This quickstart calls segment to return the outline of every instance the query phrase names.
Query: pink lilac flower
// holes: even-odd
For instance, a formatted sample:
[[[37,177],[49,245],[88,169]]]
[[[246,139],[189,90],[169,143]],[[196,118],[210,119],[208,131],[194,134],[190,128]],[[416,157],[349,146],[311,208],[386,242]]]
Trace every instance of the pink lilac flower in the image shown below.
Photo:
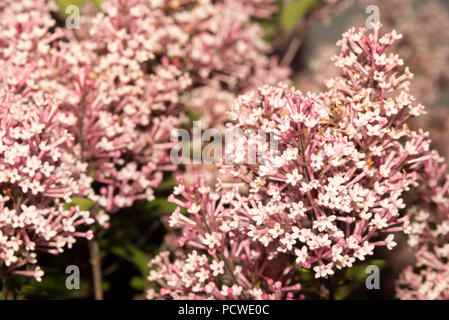
[[[174,89],[161,97],[170,98],[170,107],[153,103],[150,107],[171,114],[180,114],[173,108],[179,103],[182,107],[193,110],[202,115],[201,121],[204,129],[211,127],[222,128],[228,117],[225,107],[239,94],[254,88],[263,83],[276,83],[287,78],[289,72],[288,68],[279,67],[275,59],[267,57],[271,49],[263,39],[263,29],[250,21],[253,16],[261,16],[261,7],[265,13],[271,1],[237,1],[233,0],[215,1],[204,0],[202,1],[155,2],[143,1],[106,1],[103,5],[103,12],[86,23],[90,28],[90,33],[86,40],[101,53],[99,70],[94,72],[101,77],[121,80],[123,76],[136,74],[134,82],[143,82],[138,75],[140,71],[122,70],[120,65],[112,68],[110,63],[119,57],[121,62],[139,69],[142,64],[144,73],[151,73],[162,64],[167,64],[180,75],[169,84],[161,84],[156,86]],[[178,123],[172,122],[172,127],[179,127],[183,119],[178,115]],[[122,92],[125,100],[130,92]],[[86,55],[73,53],[73,57]],[[122,24],[126,20],[126,28]],[[135,64],[136,59],[141,65]]]
[[[153,37],[159,37],[155,40],[157,52],[166,52],[168,56],[179,59],[180,63],[188,70],[193,82],[193,88],[182,97],[183,103],[188,107],[201,114],[207,116],[203,120],[205,127],[215,127],[223,125],[226,119],[221,106],[230,103],[239,94],[255,88],[264,83],[276,84],[287,79],[289,72],[288,68],[278,66],[276,59],[268,56],[271,50],[270,46],[263,40],[263,30],[259,25],[251,22],[252,16],[260,16],[261,5],[267,6],[274,1],[240,1],[232,0],[214,1],[204,0],[199,2],[193,9],[189,0],[184,5],[180,4],[176,9],[172,9],[172,14],[158,13],[168,4],[153,5],[150,10],[158,25],[164,28],[159,28]],[[274,10],[271,6],[268,12]]]
[[[358,10],[363,10],[370,5],[375,5],[379,7],[379,19],[387,29],[394,29],[403,35],[403,39],[397,46],[396,51],[407,65],[411,66],[416,77],[411,85],[411,89],[418,101],[432,107],[436,103],[448,86],[449,37],[447,33],[441,31],[449,28],[449,16],[446,9],[437,1],[428,2],[424,1],[417,4],[410,0],[379,1],[375,3],[369,0],[358,1]],[[317,47],[315,56],[311,60],[309,71],[312,75],[310,78],[300,77],[300,84],[304,82],[314,89],[320,87],[322,77],[333,77],[332,69],[327,67],[329,59],[334,53],[328,43]],[[358,14],[349,19],[348,25],[365,25],[366,16]]]
[[[151,272],[148,278],[159,286],[159,290],[151,289],[147,290],[147,298],[194,299],[293,299],[304,298],[300,291],[301,286],[294,267],[287,256],[280,256],[274,259],[269,259],[269,251],[260,243],[250,240],[246,234],[244,226],[240,227],[240,220],[236,215],[236,210],[231,204],[238,201],[238,193],[231,191],[224,193],[214,193],[204,182],[204,178],[202,174],[195,173],[195,180],[193,185],[186,185],[182,177],[177,178],[180,185],[176,187],[171,200],[187,209],[188,215],[184,215],[178,207],[169,220],[170,227],[180,227],[177,243],[179,247],[187,250],[177,250],[171,260],[169,251],[163,252],[150,261]]]
[[[22,61],[13,61],[19,64],[35,63],[39,66],[30,76],[40,90],[50,93],[61,103],[61,110],[66,117],[69,131],[75,136],[74,153],[65,155],[65,161],[72,166],[80,181],[80,196],[92,199],[111,213],[140,199],[153,200],[153,189],[159,185],[165,172],[177,168],[170,161],[168,154],[171,145],[169,132],[187,120],[182,111],[186,107],[209,108],[201,100],[218,106],[216,98],[228,103],[238,94],[257,84],[258,79],[274,82],[287,77],[288,70],[278,67],[275,61],[267,57],[269,46],[263,41],[261,28],[249,21],[252,16],[264,16],[273,10],[272,1],[197,1],[132,1],[110,0],[103,3],[101,13],[83,15],[81,21],[81,32],[57,28],[49,12],[55,8],[50,1],[43,1],[34,5],[26,0],[4,6],[4,30],[0,37],[0,54],[6,60],[18,60],[10,54],[23,47]],[[100,224],[107,225],[107,216],[103,213],[99,218]]]
[[[94,222],[88,211],[80,211],[76,205],[68,208],[63,204],[71,201],[71,196],[78,193],[78,185],[69,167],[63,161],[63,156],[73,145],[73,137],[65,128],[64,117],[60,116],[59,106],[53,98],[41,92],[30,89],[27,85],[29,69],[4,68],[0,86],[0,187],[1,191],[0,200],[0,267],[8,272],[34,277],[40,282],[43,272],[38,264],[37,251],[42,251],[54,254],[61,254],[66,246],[70,248],[78,237],[92,238],[92,231],[83,232]]]
[[[48,31],[54,27],[56,23],[49,13],[57,7],[53,3],[45,0],[23,0],[19,1],[9,0],[4,0],[0,5],[0,59],[9,61],[9,63],[21,67],[27,66],[30,62],[34,61],[39,68],[46,67],[45,56],[51,48],[51,43],[61,35],[62,31],[58,28],[53,34]]]
[[[48,29],[55,24],[49,13],[53,7],[42,4],[42,8],[31,7],[25,2],[16,8],[23,16],[38,17],[45,12],[46,28],[40,26],[40,20],[17,21],[19,13],[6,20],[7,26],[16,30],[30,29],[29,34],[6,31],[1,35],[4,59],[13,60],[7,53],[17,47],[26,47],[29,52],[24,54],[23,65],[32,63],[38,66],[30,75],[35,87],[54,96],[61,104],[61,112],[65,117],[65,125],[75,138],[73,153],[64,154],[64,161],[72,167],[72,172],[77,175],[79,183],[79,195],[95,201],[109,212],[113,212],[139,199],[154,200],[153,190],[162,180],[164,171],[173,171],[176,167],[170,161],[168,154],[170,147],[170,130],[186,120],[179,107],[179,93],[189,87],[191,83],[189,76],[164,56],[154,66],[144,65],[150,56],[154,56],[151,48],[136,47],[134,43],[140,39],[136,32],[124,33],[124,28],[131,27],[132,21],[117,25],[117,32],[111,33],[115,38],[104,44],[97,41],[101,34],[98,30],[102,25],[92,17],[86,23],[95,31],[91,38],[77,40],[71,31],[57,28],[53,33]],[[107,226],[108,217],[103,211],[96,215],[100,225]],[[29,46],[23,44],[25,38],[36,43]],[[45,35],[41,38],[31,31],[36,30]],[[11,10],[9,5],[5,10],[5,16]],[[35,48],[46,47],[42,52]],[[126,50],[122,51],[122,45],[126,46]]]
[[[407,229],[407,217],[399,214],[404,205],[402,196],[416,180],[416,171],[428,157],[429,141],[424,133],[411,131],[403,124],[409,117],[421,115],[423,106],[413,104],[414,99],[407,90],[411,76],[407,68],[402,72],[402,59],[385,51],[401,36],[393,32],[380,37],[378,24],[372,34],[367,35],[364,29],[348,31],[338,43],[342,53],[335,58],[335,65],[341,69],[341,76],[326,81],[329,91],[323,95],[306,94],[281,87],[262,87],[258,93],[240,97],[233,106],[233,119],[237,128],[270,131],[279,136],[279,154],[266,154],[258,164],[238,166],[228,170],[253,187],[244,201],[250,204],[243,210],[260,228],[252,241],[263,241],[267,247],[276,242],[274,254],[283,253],[294,254],[295,249],[307,248],[308,256],[302,265],[308,267],[313,266],[317,277],[326,277],[333,274],[335,268],[350,267],[357,260],[364,260],[373,253],[374,246],[392,247],[391,237],[386,237],[392,232]],[[282,227],[283,235],[279,240],[265,236],[278,221]],[[263,140],[258,147],[264,151],[269,149]]]
[[[139,132],[122,135],[128,137],[137,137],[140,149],[130,151],[134,153],[143,152],[156,154],[152,160],[154,165],[146,171],[157,173],[157,180],[151,180],[150,186],[157,186],[161,179],[160,171],[174,169],[169,165],[167,151],[171,145],[169,141],[170,128],[179,127],[185,119],[179,111],[180,105],[199,110],[202,114],[205,107],[209,113],[209,105],[218,105],[217,101],[221,99],[229,103],[235,95],[253,84],[254,79],[273,77],[273,83],[289,73],[285,70],[277,67],[276,62],[266,57],[268,50],[267,44],[262,41],[262,30],[249,22],[251,15],[256,14],[254,8],[269,1],[250,2],[242,4],[238,1],[227,0],[214,3],[210,1],[201,1],[194,7],[190,1],[171,2],[123,1],[106,1],[103,5],[104,13],[100,13],[88,23],[91,27],[89,35],[84,41],[83,46],[102,53],[97,62],[92,62],[92,74],[109,90],[105,94],[108,98],[117,97],[119,110],[114,110],[113,114],[142,112],[142,115],[135,115],[127,122],[139,124]],[[128,205],[138,197],[114,195],[107,198],[117,200],[112,209]],[[122,185],[110,192],[126,190],[125,181],[120,179]],[[160,146],[148,142],[153,137],[159,138]],[[224,121],[225,117],[215,117],[213,122]],[[109,84],[103,84],[105,79],[111,79]],[[72,57],[87,55],[73,53]],[[118,81],[118,88],[111,90]],[[207,98],[208,104],[200,103]],[[154,125],[153,129],[149,130],[148,125]],[[102,205],[107,200],[99,199]],[[135,168],[139,166],[131,164],[130,167]],[[143,173],[139,168],[136,173]],[[143,158],[147,163],[149,158]]]
[[[417,8],[415,8],[412,0],[396,0],[394,1],[383,1],[379,3],[380,13],[380,18],[386,27],[390,28],[394,28],[403,35],[403,40],[398,46],[397,51],[408,65],[412,66],[416,76],[416,80],[412,83],[411,88],[418,100],[428,105],[432,105],[448,87],[449,40],[447,33],[441,31],[449,28],[449,16],[446,9],[437,1],[419,3]],[[364,0],[362,4],[372,4],[368,0]]]
[[[176,168],[170,161],[168,152],[170,147],[170,132],[172,128],[180,126],[185,119],[176,109],[176,92],[181,91],[189,84],[188,79],[182,77],[181,72],[175,67],[164,62],[153,70],[157,75],[145,76],[141,70],[138,77],[143,81],[135,85],[120,82],[116,86],[113,81],[117,74],[126,74],[128,68],[117,65],[117,70],[113,71],[113,65],[109,65],[109,71],[100,75],[112,80],[98,79],[95,66],[91,72],[89,67],[81,68],[79,76],[74,76],[75,94],[71,96],[72,100],[64,103],[64,112],[71,121],[70,129],[76,137],[77,144],[75,145],[81,158],[74,160],[86,163],[85,176],[91,176],[99,191],[86,190],[85,196],[96,201],[109,212],[113,212],[120,208],[130,206],[136,199],[154,200],[153,189],[159,185],[163,178],[163,172],[172,170]]]
[[[249,257],[252,247],[263,253],[265,264],[279,266],[278,260],[287,259],[284,276],[278,286],[300,285],[295,276],[290,276],[290,268],[304,267],[312,270],[316,278],[326,278],[335,274],[336,270],[351,267],[358,261],[367,260],[377,246],[395,248],[394,232],[410,232],[409,217],[403,214],[405,193],[417,183],[418,173],[432,156],[426,132],[409,130],[405,123],[410,118],[424,113],[423,106],[415,103],[408,89],[412,75],[399,57],[387,51],[401,36],[394,31],[381,36],[379,32],[380,24],[376,24],[369,35],[365,29],[350,29],[338,43],[341,52],[334,60],[342,75],[325,81],[329,91],[320,94],[304,93],[281,85],[274,87],[267,85],[236,99],[231,108],[231,127],[234,131],[255,132],[261,131],[273,133],[278,145],[278,150],[271,149],[267,140],[248,135],[246,146],[256,146],[261,153],[255,164],[245,160],[239,164],[221,166],[221,171],[235,178],[235,182],[227,183],[219,181],[213,190],[203,186],[202,177],[191,186],[186,186],[182,180],[169,199],[187,210],[185,215],[178,208],[170,218],[169,225],[177,229],[179,251],[187,253],[175,255],[176,261],[173,267],[169,267],[168,255],[157,257],[149,264],[157,269],[151,273],[149,280],[157,280],[160,290],[150,290],[150,297],[200,297],[209,292],[207,287],[182,286],[176,279],[188,278],[184,270],[188,252],[197,250],[220,263],[238,260],[242,248],[249,247],[245,253],[245,258]],[[249,293],[258,282],[252,280],[248,269],[238,269],[239,273],[227,286],[238,285]],[[232,160],[241,160],[243,155],[230,152],[227,156]],[[268,294],[276,287],[269,284],[261,288]],[[200,270],[200,263],[194,267],[187,263],[187,270]],[[219,279],[212,277],[213,286],[222,283]],[[245,266],[258,265],[254,260],[248,260]]]

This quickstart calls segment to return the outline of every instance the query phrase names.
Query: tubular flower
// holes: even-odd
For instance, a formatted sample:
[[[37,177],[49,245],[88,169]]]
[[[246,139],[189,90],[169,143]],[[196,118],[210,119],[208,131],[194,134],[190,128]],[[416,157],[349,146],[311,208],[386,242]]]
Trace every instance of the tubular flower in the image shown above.
[[[63,34],[59,28],[54,33],[48,32],[57,24],[50,14],[56,7],[53,2],[45,0],[23,0],[19,1],[9,0],[4,0],[0,5],[0,56],[1,60],[8,60],[9,64],[15,65],[19,67],[24,67],[34,61],[38,67],[42,68],[46,66],[45,57],[50,50],[52,42]]]
[[[449,28],[449,16],[445,7],[437,1],[427,2],[419,2],[417,7],[413,7],[413,1],[409,0],[396,0],[392,1],[385,1],[379,2],[379,7],[381,14],[381,21],[385,21],[385,28],[394,28],[403,35],[403,40],[398,46],[397,51],[408,65],[412,66],[416,72],[416,80],[410,85],[417,99],[429,106],[433,106],[443,93],[447,90],[449,83],[448,74],[449,70],[447,62],[449,58],[449,35],[441,30],[445,30]],[[373,3],[367,0],[363,0],[360,5],[369,5]]]
[[[134,201],[139,199],[154,200],[153,191],[162,181],[164,171],[173,170],[177,167],[171,164],[168,152],[170,148],[170,130],[181,125],[186,118],[175,109],[177,102],[170,102],[170,96],[184,89],[185,79],[179,79],[179,69],[167,64],[163,64],[155,68],[156,76],[142,77],[143,82],[135,86],[120,82],[117,86],[105,80],[98,80],[89,67],[81,68],[79,76],[74,75],[74,94],[71,99],[65,103],[63,109],[70,121],[69,129],[76,138],[80,158],[71,162],[80,161],[85,164],[84,176],[91,176],[92,188],[86,190],[84,195],[97,202],[109,212],[113,212],[120,208],[131,206]],[[113,70],[109,75],[114,79],[115,74]]]

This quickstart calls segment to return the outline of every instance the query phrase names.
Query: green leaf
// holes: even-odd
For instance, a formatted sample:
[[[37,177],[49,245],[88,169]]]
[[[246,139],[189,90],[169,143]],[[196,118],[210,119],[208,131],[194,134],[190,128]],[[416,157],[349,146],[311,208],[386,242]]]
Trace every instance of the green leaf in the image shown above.
[[[319,282],[315,277],[313,272],[309,269],[301,267],[297,267],[297,271],[298,269],[299,279],[302,286],[301,290],[309,297],[313,297],[318,293],[319,289]]]
[[[262,27],[262,28],[264,32],[264,38],[266,39],[270,39],[275,33],[277,27],[275,24],[268,22],[263,22],[263,21],[258,24]]]
[[[146,286],[146,282],[144,278],[136,276],[135,276],[131,278],[130,283],[131,288],[132,288],[137,291],[142,291],[144,290]]]
[[[177,205],[168,201],[166,198],[156,198],[156,199],[152,201],[145,204],[145,209],[156,215],[161,215],[171,213],[176,209]]]
[[[187,116],[189,117],[190,121],[195,121],[200,119],[201,118],[201,114],[191,109],[187,109],[186,112]]]
[[[0,293],[0,300],[5,300],[5,298],[1,292]]]
[[[84,0],[55,0],[56,3],[59,8],[59,13],[64,16],[66,16],[67,15],[66,10],[67,7],[71,5],[74,5],[81,9],[84,3]]]
[[[103,3],[104,0],[90,0],[99,8],[100,8],[102,3]]]
[[[373,260],[364,264],[354,266],[343,271],[336,275],[337,282],[337,286],[334,291],[334,299],[338,300],[342,300],[346,298],[351,292],[361,286],[369,275],[366,272],[366,268],[370,265],[376,265],[381,270],[387,265],[386,261],[378,259],[379,260]]]
[[[159,192],[161,192],[173,189],[178,183],[175,179],[171,178],[167,178],[169,179],[164,180],[159,186],[156,190]]]
[[[76,205],[78,206],[81,211],[85,211],[89,210],[92,206],[96,204],[96,202],[92,200],[84,198],[73,197],[71,203],[66,203],[64,207],[65,210],[68,210],[71,206]]]
[[[291,32],[299,21],[311,10],[321,2],[321,0],[294,0],[286,5],[283,9],[281,18],[284,29],[287,33]]]
[[[74,5],[81,9],[83,6],[86,0],[55,0],[56,3],[59,8],[59,14],[63,16],[67,16],[66,9],[69,5]],[[104,0],[87,0],[93,3],[99,10]]]
[[[149,260],[146,254],[141,250],[131,244],[126,244],[123,246],[116,246],[109,249],[114,254],[130,262],[135,265],[137,269],[141,272],[142,276],[146,277],[149,271],[148,262]]]
[[[110,281],[106,280],[103,280],[102,283],[102,290],[103,292],[107,292],[111,289],[111,285]]]
[[[302,267],[298,267],[298,272],[300,276],[301,281],[308,282],[308,281],[312,281],[314,280],[314,276],[310,269],[307,269]]]
[[[42,282],[38,282],[32,278],[28,284],[21,285],[21,293],[25,298],[30,299],[36,298],[41,299],[73,299],[86,297],[89,293],[89,287],[87,283],[81,279],[80,282],[80,289],[71,290],[67,289],[65,282],[67,276],[64,272],[59,274],[48,274],[43,278]]]

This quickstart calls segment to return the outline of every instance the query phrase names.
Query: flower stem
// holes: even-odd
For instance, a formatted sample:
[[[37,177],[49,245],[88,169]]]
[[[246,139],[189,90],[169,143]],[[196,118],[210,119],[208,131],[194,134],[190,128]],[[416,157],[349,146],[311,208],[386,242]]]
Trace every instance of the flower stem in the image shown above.
[[[92,240],[88,242],[90,257],[90,261],[92,269],[94,292],[95,300],[103,300],[102,279],[101,261],[100,248],[99,244],[97,240]]]
[[[9,278],[7,276],[3,276],[5,277],[2,277],[2,290],[1,292],[4,299],[6,300],[8,299],[9,291]]]

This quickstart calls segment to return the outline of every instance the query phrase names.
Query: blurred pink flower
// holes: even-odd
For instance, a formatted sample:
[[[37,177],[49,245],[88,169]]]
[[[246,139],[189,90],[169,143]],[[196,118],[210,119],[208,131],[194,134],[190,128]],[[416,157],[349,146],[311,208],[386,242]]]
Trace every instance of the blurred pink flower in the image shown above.
[[[0,186],[2,194],[0,196],[0,266],[4,266],[8,272],[33,276],[39,281],[43,273],[38,264],[36,252],[43,251],[53,254],[59,254],[67,247],[71,247],[77,237],[92,238],[92,231],[83,232],[93,221],[88,211],[80,211],[76,205],[66,209],[63,203],[71,203],[71,196],[78,194],[78,184],[69,167],[63,162],[63,156],[73,145],[73,137],[65,128],[65,119],[60,114],[59,106],[52,97],[29,88],[26,84],[30,69],[4,68],[0,84]]]

